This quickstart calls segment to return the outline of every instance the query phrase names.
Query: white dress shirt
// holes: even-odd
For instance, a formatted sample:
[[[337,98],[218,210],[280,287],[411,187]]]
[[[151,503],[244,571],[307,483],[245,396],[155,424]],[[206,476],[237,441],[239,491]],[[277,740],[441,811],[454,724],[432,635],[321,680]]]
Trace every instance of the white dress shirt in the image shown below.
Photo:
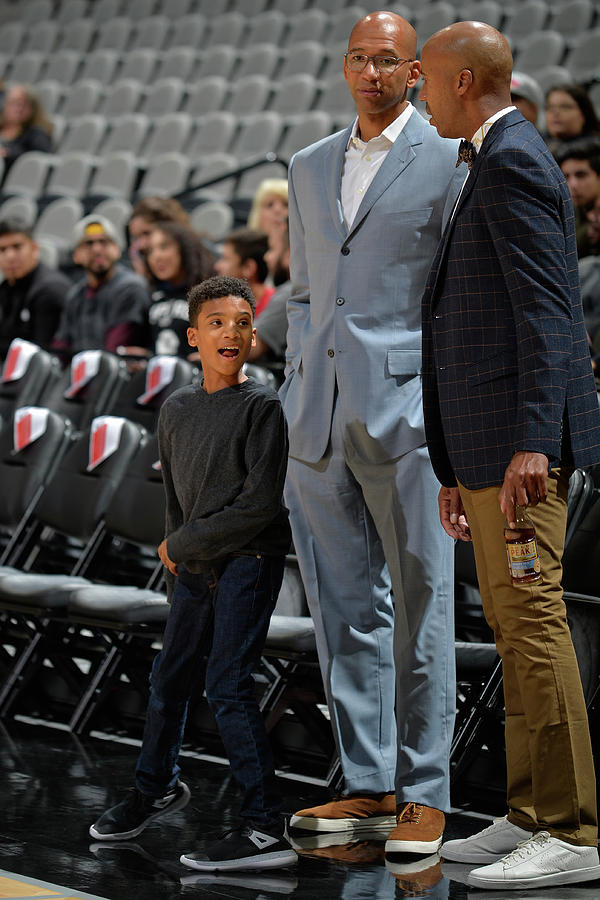
[[[341,203],[346,224],[349,229],[353,222],[363,197],[385,159],[390,149],[413,112],[414,106],[409,102],[401,114],[377,136],[366,142],[359,137],[358,117],[355,121],[346,149],[341,181]]]

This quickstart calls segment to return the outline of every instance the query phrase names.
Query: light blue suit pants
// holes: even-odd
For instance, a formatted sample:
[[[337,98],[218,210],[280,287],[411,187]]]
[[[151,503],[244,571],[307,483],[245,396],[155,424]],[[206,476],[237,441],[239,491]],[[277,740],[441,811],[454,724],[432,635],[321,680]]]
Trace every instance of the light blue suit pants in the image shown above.
[[[330,446],[325,457],[316,464],[290,458],[286,491],[296,551],[316,632],[319,658],[347,792],[389,792],[395,790],[398,803],[413,801],[446,810],[449,806],[448,758],[455,714],[455,669],[453,603],[453,543],[440,526],[437,503],[438,485],[424,445],[396,459],[380,462],[382,452],[361,423],[345,421],[339,401],[334,413]]]

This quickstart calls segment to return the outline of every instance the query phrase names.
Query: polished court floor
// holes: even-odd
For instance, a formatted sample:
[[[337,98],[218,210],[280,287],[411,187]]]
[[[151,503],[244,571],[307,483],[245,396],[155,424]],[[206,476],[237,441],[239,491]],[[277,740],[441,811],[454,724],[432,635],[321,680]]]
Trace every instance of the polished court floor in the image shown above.
[[[383,900],[423,896],[437,900],[524,898],[531,900],[600,900],[600,882],[578,887],[519,892],[482,892],[468,889],[461,880],[467,874],[459,867],[441,863],[438,858],[402,857],[385,859],[382,840],[351,841],[346,837],[328,846],[328,840],[297,836],[300,858],[297,866],[270,872],[207,875],[193,872],[178,863],[180,853],[219,833],[235,821],[237,793],[225,765],[187,755],[182,764],[183,776],[192,790],[192,801],[184,810],[174,813],[147,829],[136,841],[117,845],[95,842],[88,836],[88,827],[107,806],[115,802],[130,785],[138,748],[126,742],[90,737],[81,740],[67,732],[12,720],[0,724],[0,897],[42,900],[105,898],[109,900],[173,900],[177,898],[216,898],[236,900],[268,900],[287,896],[299,900]],[[281,780],[287,813],[327,797],[322,788],[287,778]],[[491,821],[486,816],[450,815],[446,836],[457,837],[471,833]]]

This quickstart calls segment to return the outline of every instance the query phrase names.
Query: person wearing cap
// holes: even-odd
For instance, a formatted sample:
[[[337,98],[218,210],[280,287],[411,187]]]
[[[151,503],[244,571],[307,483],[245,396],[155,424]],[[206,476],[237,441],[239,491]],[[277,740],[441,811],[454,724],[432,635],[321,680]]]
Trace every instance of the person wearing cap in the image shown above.
[[[122,348],[132,347],[146,349],[149,345],[147,314],[149,303],[149,291],[144,279],[131,271],[119,262],[123,248],[123,239],[113,224],[102,216],[90,215],[79,221],[74,228],[72,243],[74,262],[84,270],[85,277],[76,283],[68,293],[58,329],[52,343],[52,348],[66,359],[83,350],[100,349],[116,352]]]
[[[61,272],[53,269],[40,261],[38,243],[34,240],[31,228],[22,220],[16,217],[7,217],[0,220],[0,271],[5,278],[0,287],[0,358],[5,358],[10,344],[15,337],[24,339],[48,349],[59,323],[64,300],[73,283]]]
[[[542,89],[536,80],[529,75],[521,72],[513,71],[510,85],[511,101],[513,105],[517,107],[525,118],[537,127],[538,123],[539,112],[544,105],[544,97]]]

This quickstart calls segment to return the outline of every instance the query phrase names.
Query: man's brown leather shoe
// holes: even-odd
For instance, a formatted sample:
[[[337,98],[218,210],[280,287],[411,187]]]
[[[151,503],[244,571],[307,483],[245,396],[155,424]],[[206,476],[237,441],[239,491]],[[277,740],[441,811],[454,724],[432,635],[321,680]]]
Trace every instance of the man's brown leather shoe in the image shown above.
[[[445,825],[445,816],[440,810],[420,804],[409,802],[399,811],[396,826],[390,834],[385,847],[386,853],[415,853],[432,854],[438,850],[442,842],[442,836]]]
[[[372,795],[353,795],[338,797],[326,804],[298,811],[290,819],[290,828],[327,832],[373,830],[389,833],[396,823],[395,795],[392,793]]]

